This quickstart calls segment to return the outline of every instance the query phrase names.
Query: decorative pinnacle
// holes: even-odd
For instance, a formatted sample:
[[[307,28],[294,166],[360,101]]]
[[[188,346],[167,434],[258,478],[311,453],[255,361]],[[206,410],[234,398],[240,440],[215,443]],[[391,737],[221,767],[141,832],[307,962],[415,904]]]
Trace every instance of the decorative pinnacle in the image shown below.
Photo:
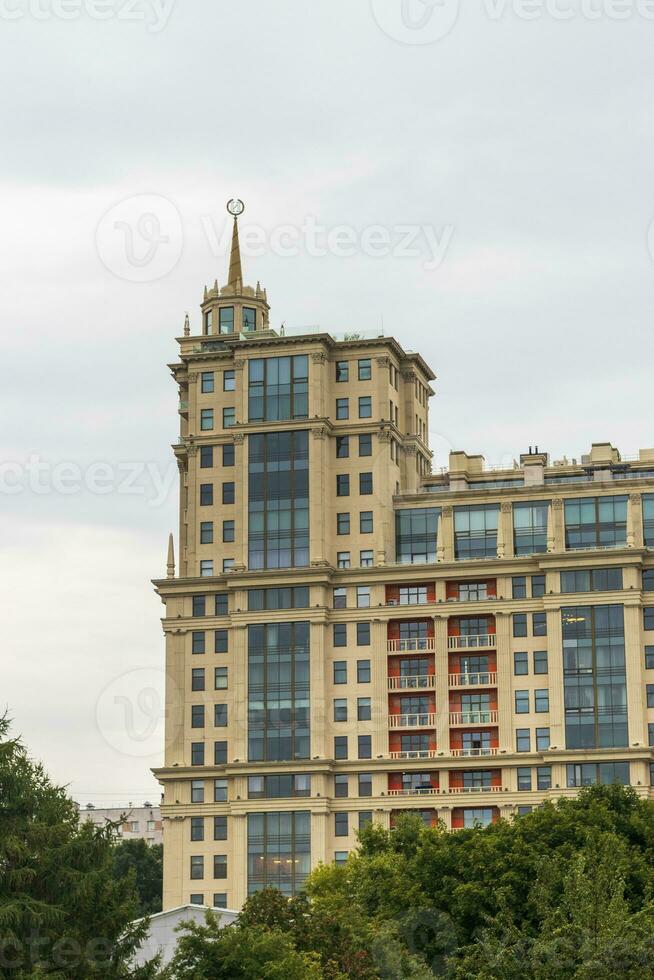
[[[168,545],[167,562],[167,578],[175,578],[175,568],[174,545],[173,533],[169,535]]]
[[[238,229],[238,217],[245,211],[245,204],[239,199],[231,199],[227,204],[227,212],[232,215],[234,219],[231,250],[228,280],[228,284],[234,286],[243,280]]]

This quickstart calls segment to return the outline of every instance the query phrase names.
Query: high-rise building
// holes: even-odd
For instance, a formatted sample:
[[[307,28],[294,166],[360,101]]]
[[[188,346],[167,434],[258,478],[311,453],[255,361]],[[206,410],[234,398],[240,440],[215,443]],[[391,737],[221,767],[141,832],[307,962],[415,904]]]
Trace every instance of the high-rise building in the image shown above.
[[[506,469],[488,469],[482,457],[453,451],[447,468],[432,473],[428,411],[434,374],[422,358],[389,337],[316,333],[290,336],[270,328],[266,290],[243,285],[236,218],[228,283],[204,291],[201,334],[192,336],[188,320],[172,372],[179,389],[180,438],[174,449],[181,470],[178,570],[170,541],[167,578],[155,582],[166,609],[167,727],[165,763],[156,773],[164,789],[164,909],[193,902],[239,908],[249,893],[270,884],[292,895],[318,862],[343,861],[356,844],[356,831],[370,819],[387,827],[404,810],[454,829],[516,816],[595,781],[631,784],[643,795],[653,792],[654,678],[654,449],[627,461],[608,443],[595,444],[582,459],[554,461],[535,447]]]

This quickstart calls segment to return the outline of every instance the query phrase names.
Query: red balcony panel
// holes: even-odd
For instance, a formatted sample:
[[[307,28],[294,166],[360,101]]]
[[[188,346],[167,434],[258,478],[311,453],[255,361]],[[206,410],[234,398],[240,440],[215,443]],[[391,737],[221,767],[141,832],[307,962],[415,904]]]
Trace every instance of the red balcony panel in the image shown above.
[[[491,694],[487,704],[480,708],[464,706],[461,693],[451,692],[449,700],[449,711],[452,713],[456,712],[480,710],[494,711],[498,711],[497,698],[497,693],[495,689],[491,689],[489,693]]]
[[[463,829],[465,825],[465,809],[470,809],[472,808],[457,807],[452,810],[452,829]],[[492,810],[492,822],[495,823],[499,818],[499,809],[496,807],[486,808]]]
[[[402,662],[419,660],[427,663],[427,674],[432,677],[435,673],[435,660],[433,655],[420,656],[420,653],[415,654],[393,655],[389,656],[388,663],[388,676],[393,677],[401,676],[402,671],[401,666]]]
[[[403,775],[400,771],[396,773],[390,773],[388,777],[388,791],[401,791],[403,788]],[[431,772],[429,775],[429,782],[432,789],[439,789],[439,776],[437,772]]]
[[[401,706],[401,699],[402,695],[398,693],[397,695],[389,695],[389,714],[414,713],[411,711],[405,710],[403,713]],[[429,707],[426,709],[428,713],[436,713],[435,699],[433,695],[429,699]],[[405,697],[410,697],[412,692],[405,692]],[[421,692],[417,691],[417,696],[419,696]]]
[[[389,732],[389,752],[399,752],[403,750],[402,745],[402,737],[407,735],[410,733],[394,732]],[[431,732],[427,741],[427,746],[429,751],[435,751],[437,748],[437,738],[435,732]]]
[[[449,787],[453,789],[457,789],[464,786],[464,770],[454,770],[449,772]],[[491,785],[495,787],[501,786],[502,784],[501,770],[497,769],[491,771]],[[482,788],[479,792],[483,792]]]
[[[388,623],[387,634],[387,640],[394,640],[400,639],[400,626],[401,622],[407,623],[414,623],[427,624],[426,636],[430,638],[434,638],[434,619],[413,617],[402,620],[392,620]],[[388,601],[388,587],[387,588],[387,603]]]
[[[468,662],[472,656],[482,656],[486,658],[487,662],[487,666],[483,672],[496,673],[497,669],[497,657],[494,651],[488,653],[478,654],[474,650],[465,655],[450,653],[448,660],[448,672],[451,674],[459,674],[463,672],[462,665]]]
[[[400,588],[426,588],[427,592],[427,598],[429,602],[435,602],[436,598],[436,587],[435,582],[426,582],[391,585],[386,585],[386,603],[397,603],[399,606],[400,598]]]
[[[473,580],[464,580],[462,581],[448,581],[446,584],[446,598],[449,600],[458,600],[460,593],[459,586]],[[487,594],[489,598],[496,598],[497,594],[497,590],[496,579],[475,579],[474,582],[486,585]]]

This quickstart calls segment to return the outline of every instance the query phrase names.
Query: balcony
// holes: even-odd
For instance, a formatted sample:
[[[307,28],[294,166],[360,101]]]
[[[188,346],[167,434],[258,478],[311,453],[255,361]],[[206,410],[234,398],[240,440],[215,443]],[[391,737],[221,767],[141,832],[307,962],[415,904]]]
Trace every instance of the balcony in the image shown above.
[[[410,675],[408,676],[400,676],[388,677],[388,689],[393,691],[398,690],[433,690],[435,687],[435,675]]]
[[[436,723],[436,717],[435,713],[427,712],[403,714],[389,714],[389,727],[393,729],[426,728],[434,728]]]
[[[388,789],[388,796],[413,796],[438,795],[439,791],[438,787],[429,787],[425,788],[397,789]]]
[[[387,640],[387,652],[391,654],[421,652],[434,652],[436,648],[435,643],[435,637],[415,637],[411,638]]]
[[[497,724],[498,718],[498,714],[497,710],[484,709],[482,710],[473,710],[450,713],[450,726],[456,726],[481,725]]]
[[[438,753],[436,749],[421,749],[419,750],[393,751],[389,751],[389,758],[393,760],[422,759],[436,758]]]
[[[451,787],[446,791],[452,794],[483,793],[496,793],[503,792],[503,787],[495,785],[489,785],[485,786],[469,786]]]
[[[494,672],[482,672],[480,673],[457,673],[449,675],[449,687],[488,687],[497,685],[497,674]]]
[[[471,635],[451,636],[448,637],[448,649],[455,650],[465,649],[496,648],[496,634],[469,634]]]
[[[498,755],[498,747],[480,747],[478,748],[455,748],[450,750],[450,754],[454,757],[481,757]]]

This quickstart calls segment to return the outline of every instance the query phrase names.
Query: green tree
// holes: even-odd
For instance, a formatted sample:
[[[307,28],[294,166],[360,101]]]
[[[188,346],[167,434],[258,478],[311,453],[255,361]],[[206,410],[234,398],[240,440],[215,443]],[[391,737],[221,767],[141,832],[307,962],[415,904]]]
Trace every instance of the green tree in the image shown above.
[[[170,966],[170,976],[180,980],[265,980],[324,980],[318,954],[298,952],[294,947],[291,938],[280,929],[256,925],[233,925],[221,928],[217,916],[207,911],[205,925],[190,922],[183,925],[175,956]]]
[[[67,980],[146,978],[157,976],[154,964],[140,970],[130,970],[129,961],[145,935],[146,925],[131,926],[138,909],[138,900],[130,879],[116,880],[112,873],[113,842],[110,828],[96,828],[89,823],[80,824],[77,808],[62,788],[53,785],[40,764],[31,761],[19,739],[9,737],[9,722],[0,718],[0,977],[21,979],[46,977]]]
[[[139,898],[138,916],[144,916],[160,912],[162,907],[163,869],[163,845],[148,845],[143,839],[118,842],[115,846],[113,853],[113,874],[116,879],[121,880],[131,876]]]

